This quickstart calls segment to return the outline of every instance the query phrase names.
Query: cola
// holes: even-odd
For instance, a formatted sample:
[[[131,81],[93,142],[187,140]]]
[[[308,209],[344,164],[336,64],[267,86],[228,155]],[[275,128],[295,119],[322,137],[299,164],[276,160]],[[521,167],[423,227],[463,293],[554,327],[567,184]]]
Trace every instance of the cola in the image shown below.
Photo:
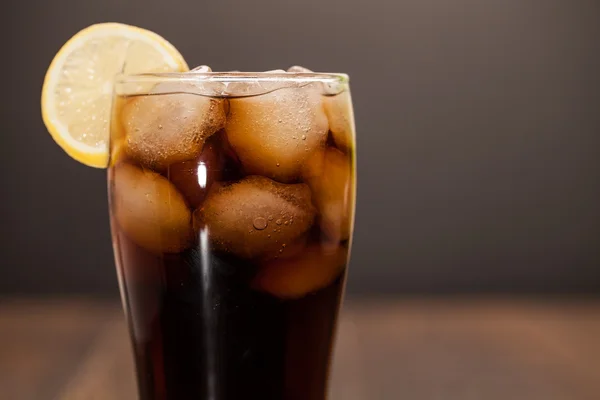
[[[354,122],[346,75],[279,72],[257,74],[192,72],[182,75],[124,77],[116,85],[111,127],[111,158],[108,179],[112,235],[120,286],[134,351],[140,399],[200,399],[323,400],[327,397],[327,381],[339,307],[342,297],[352,236],[355,190]]]

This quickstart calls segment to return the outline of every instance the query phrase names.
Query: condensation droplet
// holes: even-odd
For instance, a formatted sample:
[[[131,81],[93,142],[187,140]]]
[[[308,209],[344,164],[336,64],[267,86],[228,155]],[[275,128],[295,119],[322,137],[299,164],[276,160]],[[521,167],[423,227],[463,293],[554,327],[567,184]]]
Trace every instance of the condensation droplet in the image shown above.
[[[302,135],[302,140],[306,140],[306,135]]]
[[[282,220],[280,219],[278,219],[275,221],[277,225],[281,225],[282,224]]]

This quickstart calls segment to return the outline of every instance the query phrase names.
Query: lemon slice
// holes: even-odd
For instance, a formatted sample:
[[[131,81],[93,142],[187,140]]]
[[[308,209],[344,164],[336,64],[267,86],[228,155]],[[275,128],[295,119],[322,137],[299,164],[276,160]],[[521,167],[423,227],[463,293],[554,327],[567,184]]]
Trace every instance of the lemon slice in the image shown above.
[[[153,32],[127,25],[115,23],[103,23],[90,26],[79,32],[63,45],[52,61],[46,74],[41,97],[42,114],[45,125],[56,142],[74,159],[89,166],[103,168],[107,167],[110,118],[114,76],[119,73],[139,73],[187,71],[188,67],[180,53],[166,40]]]

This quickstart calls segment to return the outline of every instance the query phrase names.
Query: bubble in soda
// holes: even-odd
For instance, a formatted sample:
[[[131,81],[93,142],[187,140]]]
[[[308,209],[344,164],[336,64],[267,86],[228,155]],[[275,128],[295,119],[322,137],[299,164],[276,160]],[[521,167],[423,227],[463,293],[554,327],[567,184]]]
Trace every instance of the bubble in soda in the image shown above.
[[[262,265],[254,281],[254,286],[263,291],[283,299],[290,299],[299,298],[323,288],[332,283],[340,274],[346,263],[347,252],[345,248],[339,247],[327,249],[317,245],[312,245],[295,257],[286,259],[276,259]]]
[[[199,88],[192,84],[181,82],[165,82],[157,85],[153,90],[153,94],[130,99],[123,108],[122,116],[128,155],[144,166],[157,170],[164,170],[171,164],[192,159],[198,156],[201,152],[205,141],[225,125],[225,101],[191,93],[199,92]]]
[[[351,214],[353,198],[351,165],[347,156],[337,149],[329,147],[323,151],[315,154],[307,163],[304,170],[304,179],[311,188],[314,203],[320,212],[320,226],[324,233],[336,244],[350,237],[351,229]]]
[[[193,235],[191,220],[191,214],[185,200],[176,187],[160,174],[128,164],[122,164],[115,167],[113,173],[113,189],[112,202],[113,212],[117,223],[130,239],[145,249],[153,253],[175,253],[183,250],[191,244]]]
[[[259,96],[233,99],[230,100],[230,110],[227,121],[226,128],[228,139],[247,173],[263,175],[284,183],[291,182],[298,178],[302,166],[315,151],[325,145],[328,132],[328,122],[323,108],[321,95],[317,91],[296,87],[286,87]]]
[[[316,212],[311,202],[311,193],[307,184],[282,184],[261,176],[249,176],[238,182],[228,185],[213,186],[202,206],[194,212],[194,225],[197,230],[208,226],[211,241],[214,248],[219,251],[229,252],[243,258],[249,259],[277,254],[283,244],[291,243],[305,233],[312,225]]]

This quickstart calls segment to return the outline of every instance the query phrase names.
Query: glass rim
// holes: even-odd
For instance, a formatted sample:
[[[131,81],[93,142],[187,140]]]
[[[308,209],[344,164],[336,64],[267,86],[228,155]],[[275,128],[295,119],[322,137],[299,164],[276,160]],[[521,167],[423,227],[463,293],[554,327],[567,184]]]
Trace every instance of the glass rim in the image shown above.
[[[342,73],[297,72],[191,72],[171,72],[130,74],[122,73],[116,75],[115,80],[115,84],[174,81],[181,82],[221,82],[225,83],[236,82],[272,82],[309,83],[319,82],[328,84],[349,82],[349,75]]]

